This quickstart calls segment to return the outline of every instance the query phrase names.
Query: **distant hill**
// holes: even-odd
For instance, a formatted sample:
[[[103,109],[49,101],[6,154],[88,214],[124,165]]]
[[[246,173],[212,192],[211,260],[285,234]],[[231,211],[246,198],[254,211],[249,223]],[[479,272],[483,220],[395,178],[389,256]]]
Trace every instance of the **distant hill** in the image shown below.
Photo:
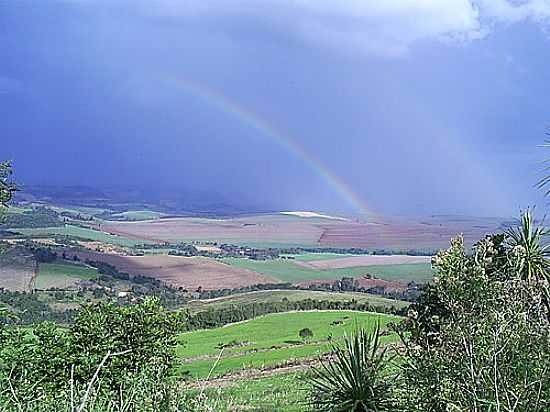
[[[232,216],[253,213],[264,213],[275,211],[256,204],[247,203],[240,201],[236,201],[216,192],[191,190],[176,188],[170,189],[140,188],[129,186],[116,186],[99,188],[86,186],[58,186],[26,185],[18,192],[15,200],[21,202],[43,202],[58,205],[108,209],[117,212],[123,212],[139,210],[155,210],[159,212],[184,216]]]

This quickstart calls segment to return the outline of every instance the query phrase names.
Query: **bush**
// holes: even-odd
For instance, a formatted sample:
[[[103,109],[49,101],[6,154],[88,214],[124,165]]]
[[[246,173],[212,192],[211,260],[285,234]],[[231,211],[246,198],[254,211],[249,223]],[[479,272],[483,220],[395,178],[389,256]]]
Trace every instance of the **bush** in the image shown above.
[[[51,323],[42,323],[32,329],[4,328],[0,348],[0,401],[7,405],[22,405],[26,407],[39,399],[64,400],[70,390],[82,391],[89,386],[93,387],[94,397],[98,399],[118,399],[122,393],[131,393],[136,385],[147,383],[148,387],[168,384],[169,373],[174,357],[173,346],[175,337],[181,327],[178,315],[166,312],[155,299],[147,299],[143,304],[120,307],[109,304],[94,305],[84,308],[76,318],[74,325],[65,330]]]
[[[313,332],[308,328],[304,328],[299,331],[299,336],[302,340],[306,341],[310,339],[314,336]]]
[[[419,411],[495,411],[542,412],[550,409],[550,334],[548,303],[548,267],[542,240],[543,232],[533,227],[532,215],[523,215],[522,227],[505,235],[491,236],[476,244],[473,255],[466,254],[462,238],[455,239],[448,251],[440,252],[434,259],[436,277],[419,302],[411,307],[406,321],[397,328],[404,346],[402,373],[404,409]]]

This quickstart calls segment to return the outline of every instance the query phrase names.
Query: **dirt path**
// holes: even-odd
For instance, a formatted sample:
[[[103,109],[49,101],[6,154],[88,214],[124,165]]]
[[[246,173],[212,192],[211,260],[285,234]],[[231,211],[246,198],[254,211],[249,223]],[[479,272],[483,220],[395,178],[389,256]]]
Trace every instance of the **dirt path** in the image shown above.
[[[317,366],[323,361],[331,359],[331,353],[325,353],[319,357],[295,359],[263,368],[250,368],[233,371],[221,376],[200,380],[195,380],[184,382],[181,386],[186,389],[212,389],[229,387],[237,384],[245,380],[258,379],[304,371],[312,367]],[[399,348],[400,345],[389,344],[395,348]]]
[[[268,352],[274,350],[286,349],[291,348],[299,348],[304,346],[329,344],[331,342],[327,340],[321,340],[312,342],[295,344],[277,345],[276,348],[272,347],[266,348],[252,349],[235,352],[225,352],[222,359],[237,357],[247,355],[254,353],[261,353]],[[197,361],[208,360],[216,360],[220,354],[214,354],[210,355],[202,355],[188,358],[180,359],[181,364],[186,364]]]
[[[298,372],[306,370],[320,363],[320,358],[305,358],[263,368],[259,369],[244,369],[206,380],[198,380],[187,382],[182,386],[187,389],[207,389],[228,387],[237,384],[241,381],[245,380],[265,378],[273,376]],[[328,359],[328,355],[323,355],[323,359]]]

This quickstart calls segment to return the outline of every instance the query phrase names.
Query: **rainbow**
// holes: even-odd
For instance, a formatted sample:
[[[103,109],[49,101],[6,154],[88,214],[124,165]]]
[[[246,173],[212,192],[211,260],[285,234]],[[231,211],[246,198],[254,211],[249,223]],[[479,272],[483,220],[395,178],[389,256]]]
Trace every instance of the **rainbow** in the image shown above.
[[[353,191],[351,187],[338,176],[321,160],[307,151],[291,136],[283,132],[255,113],[209,87],[181,79],[173,81],[175,85],[186,93],[227,114],[236,118],[244,125],[257,131],[262,135],[270,139],[289,153],[299,159],[306,164],[322,179],[339,194],[346,203],[356,211],[362,215],[368,216],[373,214],[359,195]]]

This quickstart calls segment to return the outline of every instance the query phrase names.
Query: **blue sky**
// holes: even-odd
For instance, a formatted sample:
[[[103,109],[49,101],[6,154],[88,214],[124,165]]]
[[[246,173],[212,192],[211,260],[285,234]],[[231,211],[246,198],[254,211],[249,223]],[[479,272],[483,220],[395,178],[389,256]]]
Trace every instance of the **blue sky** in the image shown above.
[[[457,213],[479,215],[512,215],[529,205],[547,206],[542,194],[533,187],[540,175],[542,160],[550,154],[541,148],[550,119],[550,0],[424,0],[410,1],[324,0],[110,1],[5,1],[0,3],[0,115],[1,157],[14,159],[19,180],[28,183],[159,186],[168,190],[200,189],[273,207],[352,211],[357,205],[349,201],[349,191],[368,209],[390,214]],[[251,117],[275,131],[279,136],[270,136],[250,122]]]

